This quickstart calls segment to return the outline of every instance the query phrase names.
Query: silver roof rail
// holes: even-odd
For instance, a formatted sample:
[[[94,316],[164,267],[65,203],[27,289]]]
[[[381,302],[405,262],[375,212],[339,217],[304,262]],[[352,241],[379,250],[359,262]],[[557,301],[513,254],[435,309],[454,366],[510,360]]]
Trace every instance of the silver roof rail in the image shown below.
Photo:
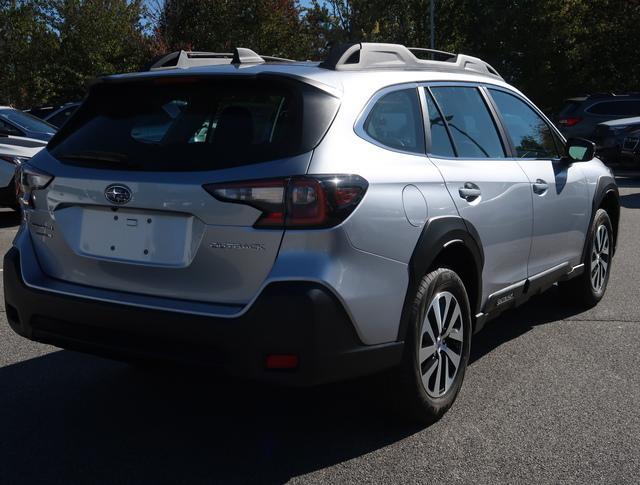
[[[499,79],[503,79],[494,68],[480,59],[470,56],[420,48],[410,48],[397,44],[371,43],[338,44],[331,50],[326,60],[318,65],[324,69],[351,71],[373,69],[426,70],[471,72]],[[414,53],[426,53],[436,57],[444,58],[444,60],[429,60],[419,59]]]
[[[239,64],[261,64],[267,62],[297,62],[292,60],[270,56],[261,56],[248,48],[236,47],[232,53],[223,53],[188,51],[180,50],[165,55],[152,63],[148,69],[151,71],[169,69],[182,69],[200,66]]]

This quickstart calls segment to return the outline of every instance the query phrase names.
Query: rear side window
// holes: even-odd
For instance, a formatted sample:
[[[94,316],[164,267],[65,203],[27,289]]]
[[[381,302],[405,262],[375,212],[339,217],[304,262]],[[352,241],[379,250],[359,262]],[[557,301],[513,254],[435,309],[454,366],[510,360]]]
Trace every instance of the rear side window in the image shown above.
[[[640,100],[618,100],[614,101],[600,102],[593,105],[587,109],[588,112],[593,114],[615,116],[635,116],[640,115]]]
[[[519,158],[539,158],[546,159],[559,157],[552,131],[546,122],[534,110],[521,100],[511,94],[498,90],[490,89],[491,94],[501,114],[509,136]]]
[[[435,103],[430,93],[427,90],[425,94],[426,95],[428,114],[430,124],[431,146],[428,153],[438,156],[451,157],[455,157],[455,153],[451,141],[447,132],[444,120]]]
[[[213,170],[281,159],[310,151],[318,144],[331,124],[339,105],[339,100],[316,88],[297,81],[257,79],[158,78],[150,81],[95,85],[86,101],[49,145],[51,153],[64,163],[103,168],[161,171]]]
[[[505,158],[505,153],[495,125],[486,105],[477,88],[471,87],[432,87],[432,91],[448,125],[459,156],[463,158]]]
[[[416,89],[407,89],[392,92],[385,95],[376,102],[366,119],[363,130],[373,139],[385,146],[393,149],[424,154],[424,133]]]

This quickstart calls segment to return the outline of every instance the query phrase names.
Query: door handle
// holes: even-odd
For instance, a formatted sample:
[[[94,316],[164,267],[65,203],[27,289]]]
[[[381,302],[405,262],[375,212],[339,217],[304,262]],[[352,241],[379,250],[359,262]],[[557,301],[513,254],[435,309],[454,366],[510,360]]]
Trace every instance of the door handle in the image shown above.
[[[481,191],[479,187],[475,184],[470,182],[466,182],[463,187],[459,187],[459,193],[460,197],[468,201],[472,201],[481,196]]]
[[[533,189],[534,193],[539,194],[537,195],[542,195],[547,192],[549,186],[545,181],[541,179],[537,179],[535,183],[532,184]]]

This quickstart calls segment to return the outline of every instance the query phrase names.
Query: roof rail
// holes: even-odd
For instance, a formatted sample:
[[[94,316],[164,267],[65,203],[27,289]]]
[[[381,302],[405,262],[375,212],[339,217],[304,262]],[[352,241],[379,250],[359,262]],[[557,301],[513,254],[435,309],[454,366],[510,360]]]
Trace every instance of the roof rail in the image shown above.
[[[410,48],[397,44],[370,43],[337,44],[329,53],[328,58],[318,66],[326,69],[352,71],[371,69],[428,70],[472,72],[474,73],[500,79],[503,79],[494,68],[481,59],[461,54],[456,54],[428,49],[416,48]],[[415,56],[414,53],[426,53],[446,59],[444,60],[423,60]]]
[[[222,53],[191,51],[180,50],[165,55],[155,61],[149,66],[148,70],[183,69],[192,67],[203,66],[233,64],[261,64],[267,62],[297,62],[292,60],[270,56],[261,56],[248,48],[236,47],[232,53]]]

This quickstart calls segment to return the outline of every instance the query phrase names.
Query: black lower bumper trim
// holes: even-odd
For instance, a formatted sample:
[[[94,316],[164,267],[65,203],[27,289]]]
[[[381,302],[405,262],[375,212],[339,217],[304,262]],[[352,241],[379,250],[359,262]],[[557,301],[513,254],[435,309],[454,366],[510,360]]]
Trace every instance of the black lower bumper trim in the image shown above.
[[[207,317],[103,302],[38,290],[28,287],[22,279],[20,268],[20,253],[13,247],[5,256],[3,277],[7,317],[13,330],[27,338],[65,348],[116,358],[157,358],[210,366],[227,374],[294,385],[310,385],[349,378],[376,372],[399,364],[402,353],[402,341],[373,347],[363,345],[342,305],[330,291],[319,284],[303,282],[274,283],[267,287],[247,312],[236,318]],[[299,368],[289,371],[270,371],[265,368],[265,361],[268,354],[296,354],[299,358]]]

